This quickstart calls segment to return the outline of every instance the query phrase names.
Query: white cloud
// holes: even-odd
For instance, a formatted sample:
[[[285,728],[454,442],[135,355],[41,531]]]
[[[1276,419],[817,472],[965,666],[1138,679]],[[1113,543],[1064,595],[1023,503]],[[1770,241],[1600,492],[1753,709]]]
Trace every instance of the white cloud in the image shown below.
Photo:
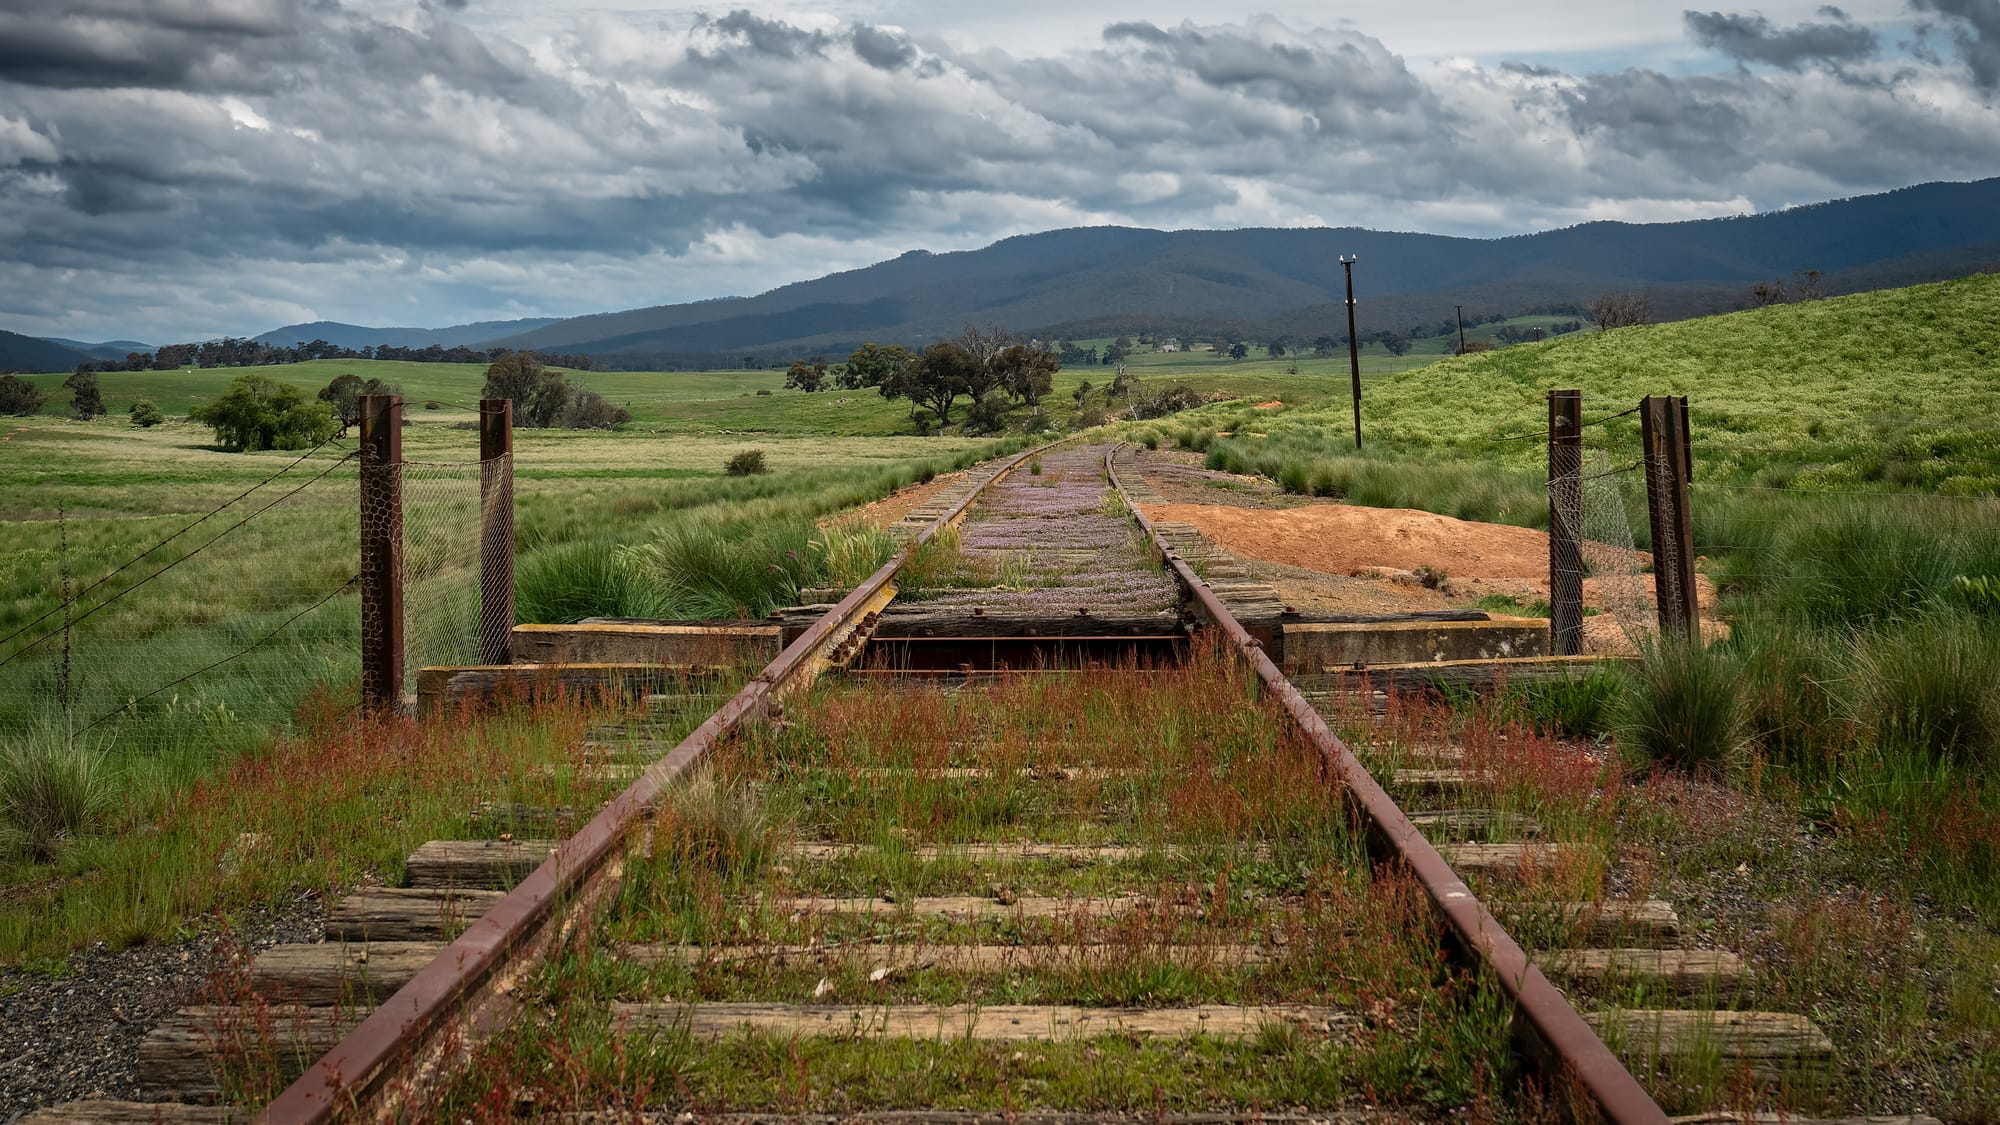
[[[1272,5],[1272,15],[1219,24],[1205,5],[921,5],[887,0],[717,15],[599,3],[587,12],[478,0],[462,10],[402,0],[173,0],[18,0],[0,47],[0,226],[11,248],[0,268],[0,312],[9,328],[48,334],[172,338],[267,329],[269,316],[442,323],[537,313],[557,315],[760,290],[922,248],[947,251],[1058,225],[1362,225],[1490,236],[1603,217],[1642,221],[1735,212],[1943,178],[2000,174],[2000,122],[1974,78],[1976,24],[1953,23],[1936,58],[1870,57],[1859,33],[1828,38],[1814,4],[1763,4],[1765,19],[1705,23],[1736,56],[1778,59],[1753,71],[1685,47],[1679,8],[1535,4],[1472,8]],[[1507,51],[1577,52],[1637,41],[1709,62],[1690,71],[1504,65]],[[1848,6],[1858,28],[1905,14],[1876,3]],[[174,277],[168,291],[148,295],[131,275]]]

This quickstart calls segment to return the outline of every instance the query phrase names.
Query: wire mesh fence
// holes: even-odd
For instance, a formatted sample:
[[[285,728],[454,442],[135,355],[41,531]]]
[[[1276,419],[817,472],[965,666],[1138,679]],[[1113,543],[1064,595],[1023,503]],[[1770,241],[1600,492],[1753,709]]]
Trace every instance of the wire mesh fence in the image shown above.
[[[75,739],[140,755],[187,751],[204,755],[255,742],[292,724],[302,702],[324,691],[343,704],[355,699],[362,658],[360,526],[361,460],[357,450],[331,441],[286,461],[272,473],[212,508],[190,515],[136,519],[125,513],[59,512],[56,519],[19,524],[20,538],[0,556],[0,714],[0,743]],[[404,592],[404,694],[414,690],[417,669],[427,665],[479,663],[482,529],[511,527],[497,509],[510,503],[511,459],[479,460],[405,463],[393,468],[402,498],[400,583]]]
[[[357,466],[351,451],[329,442],[307,452],[223,503],[195,515],[137,520],[88,511],[17,525],[20,540],[0,558],[0,586],[10,593],[0,633],[0,740],[76,736],[137,751],[212,749],[289,722],[300,699],[322,685],[347,685],[357,670],[358,613],[352,596],[356,561],[355,497]]]
[[[1689,489],[1692,574],[1684,582],[1677,553],[1651,551],[1659,530],[1648,516],[1668,502],[1659,492],[1673,468],[1660,450],[1647,451],[1633,427],[1586,430],[1580,497],[1552,493],[1551,518],[1568,502],[1582,507],[1586,613],[1615,618],[1628,645],[1642,642],[1677,613],[1706,614],[1710,638],[1734,629],[1798,625],[1864,626],[1937,610],[2000,618],[2000,474],[2000,431],[1993,420],[1855,416],[1802,409],[1782,417],[1789,438],[1768,431],[1777,416],[1757,415],[1758,432],[1743,434],[1744,412],[1689,404],[1692,465]],[[1616,403],[1597,402],[1587,411],[1605,422],[1620,417]],[[1588,631],[1598,652],[1613,649],[1602,624]]]
[[[1577,486],[1580,511],[1579,541],[1583,572],[1580,578],[1584,610],[1585,654],[1628,653],[1656,628],[1658,613],[1649,571],[1649,555],[1638,549],[1633,532],[1635,518],[1628,495],[1641,480],[1639,465],[1615,464],[1612,452],[1602,448],[1585,448],[1581,477]],[[1638,521],[1644,522],[1643,492],[1639,500]]]
[[[405,648],[403,692],[414,693],[417,671],[423,667],[468,665],[481,663],[481,530],[503,493],[486,485],[487,479],[508,471],[503,459],[483,463],[477,459],[460,462],[404,462],[401,467],[403,511],[403,571]]]

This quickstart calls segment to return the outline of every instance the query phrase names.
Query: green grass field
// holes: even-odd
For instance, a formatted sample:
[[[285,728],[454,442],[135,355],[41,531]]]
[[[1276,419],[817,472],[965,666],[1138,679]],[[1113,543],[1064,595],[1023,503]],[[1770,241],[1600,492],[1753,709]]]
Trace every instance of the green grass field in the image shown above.
[[[874,389],[830,390],[812,394],[784,389],[783,371],[725,371],[717,372],[579,372],[572,378],[634,414],[631,433],[718,434],[743,433],[856,437],[916,435],[908,403],[884,400]],[[313,394],[340,373],[380,379],[400,387],[416,418],[447,423],[474,419],[484,375],[484,366],[355,360],[310,362],[262,368],[220,368],[173,372],[105,372],[98,377],[107,410],[105,425],[125,426],[128,406],[148,397],[170,418],[184,418],[193,407],[217,398],[234,378],[254,370]],[[1315,386],[1319,376],[1346,378],[1346,361],[1304,360],[1296,377],[1286,373],[1291,361],[1252,360],[1203,363],[1185,360],[1175,364],[1148,364],[1137,371],[1144,385],[1189,380],[1207,388],[1250,397]],[[1082,381],[1102,389],[1114,376],[1110,368],[1090,367],[1061,371],[1043,408],[1054,426],[1065,426],[1076,414],[1071,394]],[[68,414],[69,393],[60,387],[65,375],[28,376],[49,395],[39,418],[59,418]],[[18,423],[0,418],[0,432]],[[955,407],[954,422],[968,404]]]

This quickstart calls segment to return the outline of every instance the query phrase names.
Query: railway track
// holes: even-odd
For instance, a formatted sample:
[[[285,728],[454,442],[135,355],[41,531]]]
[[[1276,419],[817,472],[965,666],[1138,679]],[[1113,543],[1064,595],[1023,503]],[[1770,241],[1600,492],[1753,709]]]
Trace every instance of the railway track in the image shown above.
[[[1274,598],[1185,530],[1150,523],[1115,449],[1065,445],[976,469],[958,491],[909,519],[898,558],[796,632],[777,659],[655,761],[676,700],[651,699],[652,720],[604,734],[602,753],[644,765],[633,784],[565,840],[527,836],[552,810],[515,810],[492,838],[428,843],[410,858],[411,886],[358,893],[335,909],[325,943],[271,950],[251,968],[252,999],[232,1009],[191,1009],[149,1038],[143,1069],[154,1095],[188,1103],[86,1104],[45,1112],[34,1121],[247,1121],[241,1091],[287,1082],[256,1121],[475,1120],[601,1115],[856,1116],[930,1125],[1115,1116],[1196,1121],[1444,1118],[1454,1109],[1656,1123],[1668,1118],[1599,1032],[1650,1064],[1679,1050],[1785,1078],[1824,1055],[1818,1030],[1799,1018],[1715,1009],[1715,989],[1742,968],[1714,951],[1677,949],[1671,907],[1649,901],[1564,900],[1565,884],[1531,877],[1581,863],[1560,833],[1462,799],[1488,765],[1392,729],[1360,757],[1271,657]],[[1579,1012],[1548,975],[1639,983],[1640,996],[1698,992],[1709,1007]],[[906,562],[923,553],[924,589],[898,591]],[[1509,923],[1535,936],[1535,956],[1509,935]]]

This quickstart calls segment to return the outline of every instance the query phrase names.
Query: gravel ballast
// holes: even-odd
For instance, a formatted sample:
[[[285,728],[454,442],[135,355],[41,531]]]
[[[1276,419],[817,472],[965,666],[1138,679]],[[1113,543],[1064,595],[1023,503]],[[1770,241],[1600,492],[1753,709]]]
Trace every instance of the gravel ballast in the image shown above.
[[[140,944],[113,951],[99,943],[72,955],[55,971],[0,969],[0,1121],[13,1121],[28,1111],[82,1099],[135,1099],[139,1094],[136,1071],[139,1044],[156,1024],[185,1004],[195,1002],[204,985],[222,969],[229,944],[217,930],[177,942]],[[325,909],[318,897],[307,897],[284,911],[251,917],[240,924],[233,937],[234,946],[249,956],[278,944],[321,940],[325,925]]]

